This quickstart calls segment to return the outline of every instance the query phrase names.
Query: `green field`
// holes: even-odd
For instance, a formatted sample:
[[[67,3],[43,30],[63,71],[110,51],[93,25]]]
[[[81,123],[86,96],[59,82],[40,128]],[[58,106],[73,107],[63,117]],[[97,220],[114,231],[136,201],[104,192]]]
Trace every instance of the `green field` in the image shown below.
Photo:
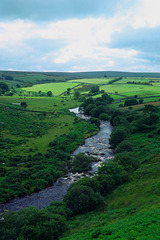
[[[68,83],[54,83],[42,84],[38,84],[31,87],[26,88],[22,88],[22,90],[26,91],[37,92],[41,91],[42,92],[46,92],[51,91],[54,96],[57,96],[63,93],[64,92],[66,92],[68,88],[73,88],[79,84],[75,83],[70,83],[66,82]]]
[[[100,87],[101,90],[104,90],[109,93],[113,93],[118,92],[116,93],[121,94],[127,96],[133,96],[137,95],[139,97],[149,96],[153,96],[160,95],[160,86],[156,86],[140,85],[122,84],[113,84],[111,85],[105,85]]]
[[[68,82],[76,83],[74,82],[80,83],[95,84],[106,84],[111,80],[114,78],[90,78],[88,79],[81,79],[71,80]]]

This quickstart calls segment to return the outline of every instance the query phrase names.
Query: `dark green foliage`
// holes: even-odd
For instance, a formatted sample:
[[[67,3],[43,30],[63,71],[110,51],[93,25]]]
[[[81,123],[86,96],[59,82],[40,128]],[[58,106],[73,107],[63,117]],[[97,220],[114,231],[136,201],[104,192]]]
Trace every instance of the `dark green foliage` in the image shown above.
[[[143,99],[139,99],[139,104],[142,104],[144,100]]]
[[[101,186],[100,192],[102,195],[106,195],[110,193],[110,191],[114,189],[115,185],[115,181],[114,178],[109,174],[101,173],[99,174],[95,177],[99,182]]]
[[[148,126],[147,126],[145,122],[146,122],[143,117],[142,117],[138,119],[133,121],[132,124],[132,128],[133,132],[141,132],[145,131],[150,127]]]
[[[47,94],[48,97],[52,97],[52,91],[48,91]]]
[[[74,96],[76,99],[80,97],[80,92],[79,91],[75,91]]]
[[[89,115],[91,114],[91,110],[95,108],[95,104],[91,104],[87,105],[84,109],[84,114]]]
[[[18,240],[16,239],[23,240],[42,240],[47,239],[51,240],[58,239],[61,234],[65,231],[67,227],[66,222],[67,211],[70,212],[63,203],[59,203],[57,202],[54,204],[52,204],[47,208],[43,210],[38,210],[38,209],[34,207],[29,207],[31,208],[21,210],[18,212],[6,214],[4,214],[3,213],[0,227],[1,237],[2,240]]]
[[[93,124],[95,124],[98,128],[100,125],[100,120],[98,118],[92,117],[88,120]]]
[[[123,153],[119,153],[115,155],[114,161],[119,163],[119,164],[123,166],[123,167],[126,171],[131,173],[132,172],[134,171],[139,167],[140,163],[138,156],[133,153],[129,152],[121,152]]]
[[[93,95],[99,92],[100,90],[99,91],[99,86],[97,85],[93,85],[90,90],[89,95]]]
[[[73,170],[73,171],[81,173],[79,172],[81,172],[89,170],[91,168],[91,164],[93,160],[92,158],[82,153],[80,153],[74,157],[72,162]]]
[[[6,83],[2,82],[0,82],[0,89],[2,94],[3,94],[8,91],[9,91],[9,87]]]
[[[107,121],[109,121],[110,117],[107,113],[101,113],[99,116],[100,120]]]
[[[157,113],[158,113],[158,108],[152,105],[145,105],[145,107],[143,111],[145,115],[146,119],[146,124],[150,126],[150,128],[152,124],[156,124],[159,120],[159,117]]]
[[[87,186],[91,188],[93,188],[91,189],[95,192],[101,192],[102,186],[101,187],[101,182],[99,180],[97,176],[95,176],[91,178],[89,177],[84,177],[79,180],[71,185],[69,188],[70,190],[73,186],[82,185]]]
[[[133,98],[131,99],[129,99],[125,100],[124,106],[126,106],[137,105],[138,103],[137,99]]]
[[[99,192],[94,192],[92,188],[88,186],[77,184],[76,183],[73,187],[69,188],[65,196],[64,197],[64,202],[66,203],[67,207],[71,209],[72,210],[74,214],[78,214],[82,213],[87,212],[94,209],[98,206],[103,202],[103,198],[101,196]]]
[[[111,103],[115,100],[111,97],[106,93],[105,92],[102,96],[102,97],[105,101],[107,103]]]
[[[126,140],[123,141],[116,147],[115,152],[118,153],[125,152],[123,151],[133,152],[133,144]]]
[[[92,109],[92,111],[90,111],[91,116],[94,117],[98,118],[101,113],[106,113],[106,107],[104,105],[100,105]]]
[[[25,102],[21,102],[21,106],[24,108],[28,107],[27,106],[27,103]]]
[[[4,79],[9,80],[11,80],[12,82],[13,78],[13,77],[9,75],[4,77],[6,78]]]
[[[111,134],[111,136],[109,140],[110,144],[114,147],[112,148],[116,148],[122,141],[127,139],[127,130],[126,132],[125,128],[121,127],[116,127]]]
[[[117,77],[119,78],[116,78],[108,82],[108,84],[111,84],[116,82],[122,79],[122,77]]]
[[[127,181],[129,177],[127,173],[121,165],[117,162],[110,160],[112,161],[106,162],[108,161],[103,162],[101,166],[98,170],[98,174],[100,175],[102,174],[106,174],[110,176],[113,180],[112,182],[110,178],[110,181],[112,185],[114,181],[115,186],[116,185],[118,185],[123,183]]]

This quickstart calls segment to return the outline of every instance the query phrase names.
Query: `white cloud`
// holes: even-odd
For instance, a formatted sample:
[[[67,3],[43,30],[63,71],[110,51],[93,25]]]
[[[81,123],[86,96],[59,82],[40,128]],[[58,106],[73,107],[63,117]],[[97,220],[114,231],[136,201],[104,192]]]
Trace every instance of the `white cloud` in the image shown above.
[[[160,26],[160,20],[159,13],[160,5],[160,1],[156,0],[141,0],[139,3],[139,7],[135,13],[134,14],[133,23],[133,27],[136,29],[144,27],[151,27],[151,28],[155,27]]]

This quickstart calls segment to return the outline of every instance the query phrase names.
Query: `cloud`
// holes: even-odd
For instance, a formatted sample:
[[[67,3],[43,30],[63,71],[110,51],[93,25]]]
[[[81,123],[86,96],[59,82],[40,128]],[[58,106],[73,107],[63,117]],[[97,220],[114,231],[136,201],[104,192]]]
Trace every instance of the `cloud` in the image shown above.
[[[154,28],[158,26],[160,26],[160,20],[159,16],[160,2],[157,0],[142,0],[140,3],[139,8],[136,13],[133,19],[133,23],[132,25],[135,29],[142,28]]]
[[[158,1],[154,0],[121,0],[108,1],[100,0],[38,0],[14,0],[0,1],[0,63],[1,69],[15,69],[37,71],[50,70],[56,71],[101,70],[138,71],[147,70],[153,68],[155,71],[159,69],[159,62],[160,48],[159,39],[160,21],[158,9],[159,5]]]

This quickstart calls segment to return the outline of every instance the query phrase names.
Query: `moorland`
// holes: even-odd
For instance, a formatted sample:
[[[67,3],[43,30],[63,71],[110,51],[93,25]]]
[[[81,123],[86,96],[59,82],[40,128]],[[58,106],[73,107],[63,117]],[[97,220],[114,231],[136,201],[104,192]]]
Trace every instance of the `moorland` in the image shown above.
[[[113,160],[104,162],[95,176],[91,178],[85,177],[70,186],[62,202],[54,202],[44,209],[40,210],[32,207],[15,212],[1,213],[1,239],[38,239],[60,239],[67,240],[77,239],[159,239],[160,233],[160,208],[160,180],[159,176],[160,170],[160,129],[159,125],[160,119],[160,74],[156,73],[91,72],[85,73],[44,73],[10,72],[0,71],[0,164],[1,173],[0,177],[1,187],[0,202],[4,203],[16,197],[22,197],[52,185],[57,179],[65,174],[74,166],[75,162],[82,166],[82,162],[90,162],[85,156],[81,156],[73,161],[70,156],[77,146],[83,144],[86,138],[97,133],[99,129],[100,120],[109,121],[114,128],[109,142],[114,150],[115,156]],[[78,118],[68,110],[80,106],[86,114],[91,116],[89,122]]]

